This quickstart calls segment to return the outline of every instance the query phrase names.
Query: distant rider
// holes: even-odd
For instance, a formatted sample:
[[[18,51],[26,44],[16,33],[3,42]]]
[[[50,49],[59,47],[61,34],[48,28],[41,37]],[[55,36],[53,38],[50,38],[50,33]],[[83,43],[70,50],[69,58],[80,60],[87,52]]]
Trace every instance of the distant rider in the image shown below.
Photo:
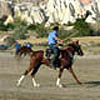
[[[17,42],[19,41],[16,41],[15,48],[16,48],[16,52],[20,49],[21,45]]]

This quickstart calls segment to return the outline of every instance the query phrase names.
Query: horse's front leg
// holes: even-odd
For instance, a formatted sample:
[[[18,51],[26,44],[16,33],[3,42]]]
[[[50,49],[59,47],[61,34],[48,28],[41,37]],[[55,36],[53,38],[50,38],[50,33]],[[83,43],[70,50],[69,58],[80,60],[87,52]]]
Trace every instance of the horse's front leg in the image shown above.
[[[56,82],[56,86],[62,88],[63,87],[61,83],[60,82],[61,78],[64,68],[60,68],[58,77]]]
[[[20,78],[17,83],[17,86],[20,86],[26,75],[32,70],[33,66],[33,65],[30,64],[30,66],[28,68]]]
[[[72,75],[76,81],[77,83],[81,85],[82,83],[79,81],[72,68],[68,69],[68,70]]]
[[[34,87],[40,87],[40,84],[38,83],[36,83],[35,78],[35,76],[40,67],[41,63],[40,63],[36,65],[33,70],[31,74],[32,78],[32,82]]]

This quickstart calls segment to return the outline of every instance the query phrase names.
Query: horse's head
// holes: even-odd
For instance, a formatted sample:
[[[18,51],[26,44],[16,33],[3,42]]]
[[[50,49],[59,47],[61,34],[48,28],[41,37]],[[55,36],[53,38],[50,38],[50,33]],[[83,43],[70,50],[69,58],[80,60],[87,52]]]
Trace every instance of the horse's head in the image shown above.
[[[78,55],[83,56],[84,54],[80,44],[79,45],[79,40],[75,41],[69,44],[68,46],[70,47],[71,46]]]

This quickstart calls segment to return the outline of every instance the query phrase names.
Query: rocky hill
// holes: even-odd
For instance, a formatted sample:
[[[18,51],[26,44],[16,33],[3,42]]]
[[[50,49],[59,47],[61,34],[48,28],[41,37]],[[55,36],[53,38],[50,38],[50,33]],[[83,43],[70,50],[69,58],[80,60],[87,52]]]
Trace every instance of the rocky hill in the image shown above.
[[[28,24],[39,23],[39,24],[45,22],[45,25],[48,26],[53,23],[57,23],[61,25],[66,24],[69,22],[75,22],[77,19],[84,18],[86,22],[91,23],[95,23],[99,21],[100,21],[100,0],[0,0],[0,7],[1,7],[0,11],[4,12],[3,10],[5,9],[1,6],[5,1],[6,6],[2,6],[8,9],[9,7],[9,10],[5,12],[11,12],[11,13],[14,18],[18,17],[22,20],[26,21]],[[4,13],[3,14],[7,15],[5,14],[9,15],[10,14]]]

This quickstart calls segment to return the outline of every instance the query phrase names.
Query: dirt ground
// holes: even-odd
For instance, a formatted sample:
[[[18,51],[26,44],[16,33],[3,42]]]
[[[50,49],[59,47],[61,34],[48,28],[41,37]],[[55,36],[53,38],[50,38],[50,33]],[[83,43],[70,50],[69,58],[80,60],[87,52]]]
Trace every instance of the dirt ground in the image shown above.
[[[38,88],[34,88],[32,85],[32,83],[30,75],[28,75],[20,87],[18,87],[17,88],[16,83],[20,76],[25,70],[27,67],[29,63],[29,57],[24,58],[24,59],[19,62],[14,58],[14,54],[8,53],[0,53],[0,100],[100,100],[100,55],[86,55],[82,57],[78,57],[76,58],[74,63],[73,68],[76,74],[83,84],[82,86],[78,85],[70,74],[67,70],[65,70],[62,77],[61,82],[64,86],[64,88],[59,88],[55,86],[56,79],[57,73],[58,75],[58,70],[56,71],[52,69],[47,68],[47,67],[42,65],[39,71],[36,76],[36,81],[42,85]]]

